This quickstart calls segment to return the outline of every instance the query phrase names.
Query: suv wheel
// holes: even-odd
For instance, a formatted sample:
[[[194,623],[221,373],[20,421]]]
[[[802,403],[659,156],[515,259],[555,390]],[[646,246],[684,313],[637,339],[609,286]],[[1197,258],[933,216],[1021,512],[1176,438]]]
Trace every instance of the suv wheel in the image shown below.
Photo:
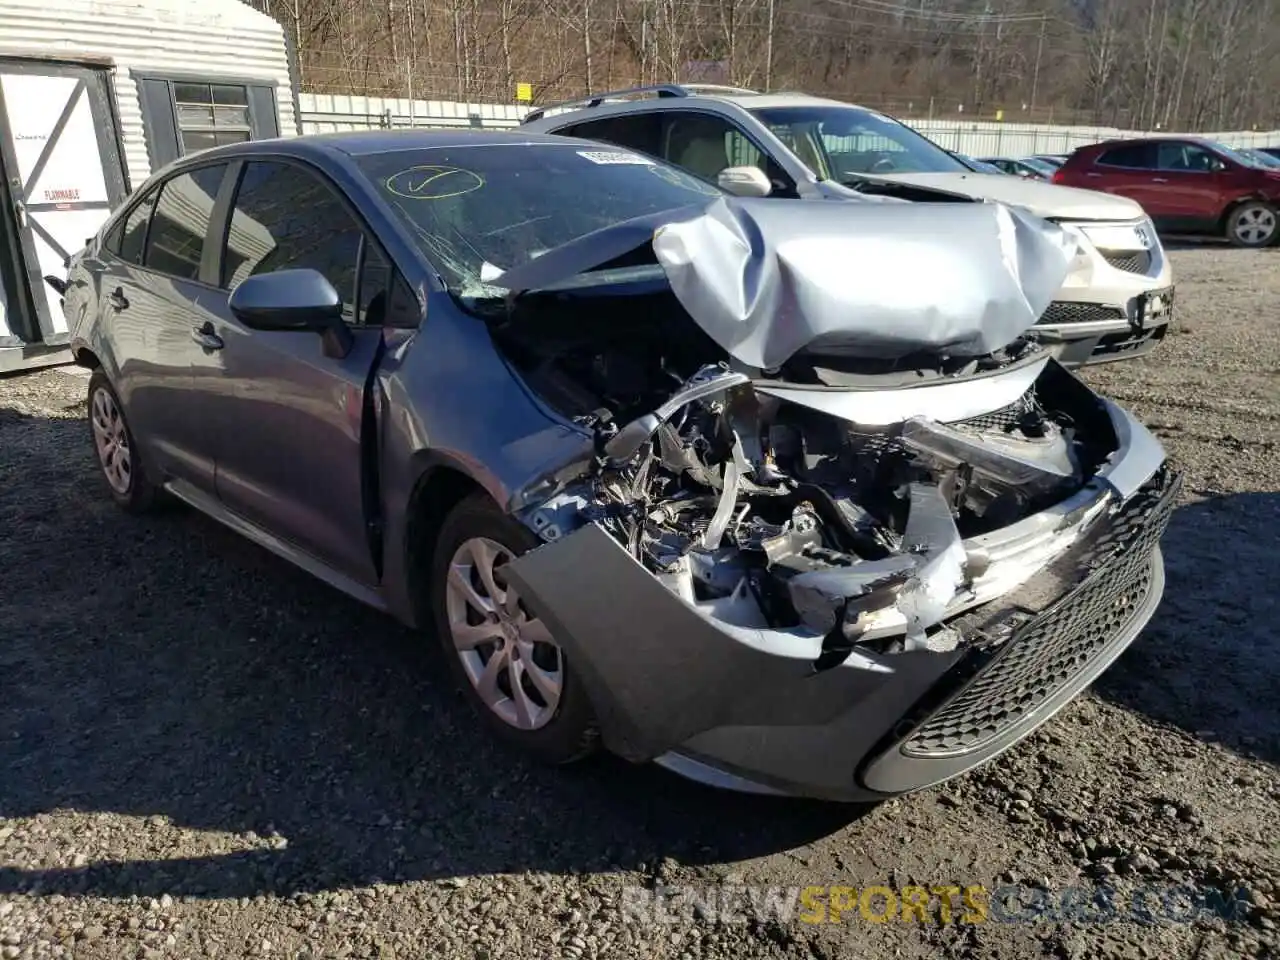
[[[1236,246],[1253,248],[1267,246],[1275,239],[1280,222],[1275,209],[1269,205],[1258,201],[1249,201],[1233,209],[1228,215],[1226,233],[1227,239]]]

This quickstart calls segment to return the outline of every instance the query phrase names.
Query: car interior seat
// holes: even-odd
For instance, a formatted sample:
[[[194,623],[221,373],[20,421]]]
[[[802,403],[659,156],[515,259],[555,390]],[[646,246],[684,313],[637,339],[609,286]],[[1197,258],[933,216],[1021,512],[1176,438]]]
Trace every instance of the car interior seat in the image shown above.
[[[713,119],[697,117],[681,117],[672,124],[668,137],[668,159],[675,164],[703,178],[714,181],[720,172],[730,166],[726,144],[724,124]]]

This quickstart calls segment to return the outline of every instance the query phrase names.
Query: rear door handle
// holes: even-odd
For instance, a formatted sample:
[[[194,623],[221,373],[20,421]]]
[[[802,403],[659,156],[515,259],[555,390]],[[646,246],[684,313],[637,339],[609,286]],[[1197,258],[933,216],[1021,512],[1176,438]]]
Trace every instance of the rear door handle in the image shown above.
[[[205,350],[221,350],[224,346],[224,341],[217,335],[211,322],[207,322],[193,327],[191,333],[191,339]]]
[[[1166,178],[1153,178],[1152,183],[1167,183],[1170,181]]]
[[[1103,176],[1102,173],[1092,172],[1087,173],[1087,177],[1094,178],[1099,178]]]
[[[122,287],[118,287],[109,295],[108,299],[111,306],[117,310],[123,310],[128,308],[129,302],[124,293]]]

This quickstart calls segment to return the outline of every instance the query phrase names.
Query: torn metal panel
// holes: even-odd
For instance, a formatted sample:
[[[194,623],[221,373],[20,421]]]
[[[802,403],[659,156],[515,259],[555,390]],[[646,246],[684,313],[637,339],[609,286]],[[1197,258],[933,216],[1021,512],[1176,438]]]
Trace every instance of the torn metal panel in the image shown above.
[[[1066,278],[1078,242],[1059,227],[1022,212],[994,204],[897,205],[859,204],[790,204],[772,199],[715,200],[697,217],[667,224],[657,231],[652,245],[678,299],[698,324],[737,361],[760,369],[776,369],[801,350],[890,360],[925,350],[970,357],[988,354],[1009,343],[1034,325]]]
[[[621,462],[631,459],[662,425],[681,409],[693,402],[715,396],[733,387],[748,383],[749,379],[744,373],[732,372],[716,365],[708,365],[700,370],[666,402],[654,411],[630,422],[607,442],[604,452],[612,461]]]
[[[1098,478],[1107,483],[1121,500],[1127,500],[1153,476],[1165,460],[1165,454],[1158,440],[1145,426],[1113,402],[1105,398],[1100,398],[1117,436],[1118,450],[1098,472]]]
[[[1044,371],[1049,358],[1041,355],[979,377],[943,381],[899,389],[856,389],[792,384],[761,380],[753,381],[753,388],[763,394],[813,409],[863,426],[885,426],[902,422],[913,417],[926,417],[946,423],[968,419],[1010,405],[1027,392]]]

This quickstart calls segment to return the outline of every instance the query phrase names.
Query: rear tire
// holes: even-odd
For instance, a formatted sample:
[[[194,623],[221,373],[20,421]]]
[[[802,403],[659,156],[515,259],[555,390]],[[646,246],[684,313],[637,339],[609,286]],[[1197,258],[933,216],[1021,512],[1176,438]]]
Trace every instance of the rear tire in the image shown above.
[[[90,433],[100,472],[112,498],[125,511],[136,514],[146,513],[155,508],[158,491],[146,472],[141,455],[127,421],[123,406],[105,374],[100,369],[92,374],[88,389],[88,408]]]
[[[1226,237],[1233,245],[1246,248],[1259,248],[1268,246],[1274,242],[1280,229],[1280,219],[1275,208],[1260,201],[1248,201],[1232,209],[1227,215],[1225,233]]]
[[[547,763],[564,764],[584,758],[598,749],[598,725],[585,690],[547,629],[502,577],[502,566],[539,543],[530,531],[501,511],[487,495],[477,493],[460,502],[445,519],[435,549],[430,582],[430,597],[436,631],[451,669],[464,695],[495,737]]]

